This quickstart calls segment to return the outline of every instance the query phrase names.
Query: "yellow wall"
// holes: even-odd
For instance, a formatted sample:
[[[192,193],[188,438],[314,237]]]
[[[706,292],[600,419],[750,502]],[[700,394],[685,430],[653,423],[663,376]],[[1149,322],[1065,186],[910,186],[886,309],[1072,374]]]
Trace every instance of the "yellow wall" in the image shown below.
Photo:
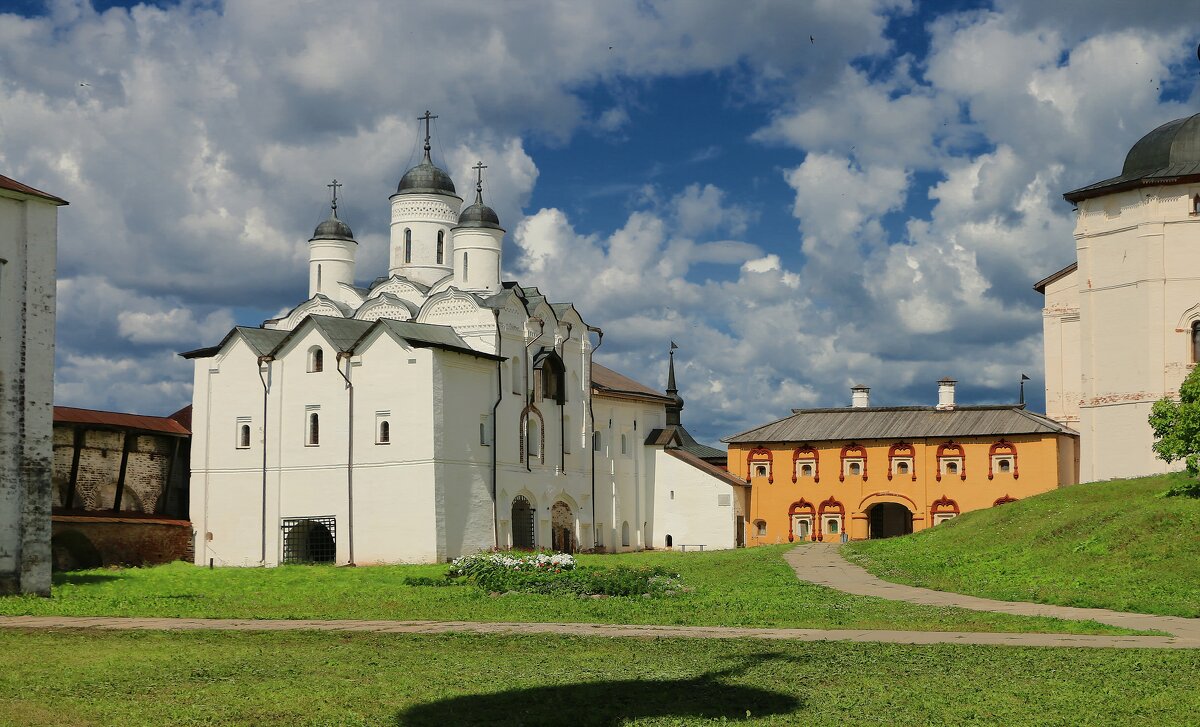
[[[1017,448],[1016,475],[995,470],[989,481],[990,446],[999,441],[999,437],[976,437],[952,440],[963,448],[966,477],[944,475],[938,480],[937,448],[949,440],[905,440],[913,447],[914,475],[895,475],[889,480],[889,449],[897,441],[869,440],[854,442],[866,449],[866,477],[848,475],[841,481],[843,442],[809,443],[818,452],[819,482],[800,476],[793,482],[793,453],[801,442],[764,444],[771,455],[771,479],[750,474],[747,509],[747,545],[789,542],[789,506],[802,500],[814,505],[815,521],[820,519],[818,508],[831,497],[844,506],[843,526],[851,539],[867,539],[870,507],[878,503],[898,503],[911,511],[914,532],[933,525],[931,504],[944,497],[956,502],[960,513],[991,506],[1003,496],[1019,499],[1077,482],[1078,438],[1069,435],[1047,434],[1006,437]],[[749,470],[747,457],[756,447],[750,443],[729,445],[729,470],[746,479]],[[758,536],[756,521],[766,521],[766,535]],[[827,534],[820,528],[824,542],[841,539]]]

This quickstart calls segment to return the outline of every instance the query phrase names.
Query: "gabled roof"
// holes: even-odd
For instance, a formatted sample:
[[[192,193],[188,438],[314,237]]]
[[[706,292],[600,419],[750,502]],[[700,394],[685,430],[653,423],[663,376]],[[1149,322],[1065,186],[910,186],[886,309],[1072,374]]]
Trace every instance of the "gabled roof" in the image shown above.
[[[24,184],[6,176],[0,174],[0,189],[18,193],[20,195],[39,198],[55,204],[59,206],[62,206],[70,204],[66,200],[42,191]]]
[[[702,471],[731,485],[745,487],[749,486],[749,483],[724,469],[720,468],[685,450],[674,448],[667,448],[666,453]]]
[[[1076,271],[1078,267],[1078,262],[1073,262],[1060,270],[1050,275],[1034,284],[1033,289],[1040,293],[1045,293],[1045,288],[1052,283]]]
[[[414,347],[421,348],[432,347],[461,353],[491,360],[504,360],[496,355],[474,350],[448,326],[420,323],[382,318],[376,321],[365,321],[327,316],[309,316],[304,320],[322,331],[333,347],[340,352],[354,352],[371,331],[379,327],[386,328]],[[241,335],[259,356],[275,355],[290,339],[304,328],[304,324],[291,331],[259,328],[235,327],[218,345],[179,354],[185,358],[207,358],[215,355],[236,335]]]
[[[1026,411],[1022,406],[962,406],[949,410],[939,410],[934,407],[850,407],[823,409],[794,410],[793,415],[723,439],[727,443],[801,442],[965,437],[1057,433],[1076,435],[1075,431],[1041,415]]]
[[[683,425],[669,425],[663,428],[652,430],[647,437],[645,444],[652,446],[663,446],[670,449],[678,449],[705,460],[718,460],[725,461],[727,457],[727,452],[701,443],[694,439]]]
[[[399,321],[383,318],[375,323],[390,330],[411,345],[420,348],[437,348],[496,361],[503,361],[504,357],[472,349],[451,327],[410,321]]]
[[[310,315],[305,320],[310,321],[323,332],[335,349],[341,352],[351,352],[358,340],[362,337],[374,326],[374,322],[318,315]],[[281,347],[282,343],[276,346],[276,351]],[[302,323],[295,331],[303,327]]]
[[[672,398],[666,395],[599,364],[593,362],[591,368],[591,382],[594,395],[645,400],[665,404],[673,402]]]
[[[71,424],[88,425],[101,428],[109,428],[166,434],[173,436],[190,436],[190,430],[174,418],[142,415],[60,406],[53,406],[53,423],[58,424]]]
[[[179,353],[181,357],[188,359],[207,358],[214,356],[227,345],[234,336],[241,335],[246,342],[258,356],[267,356],[292,332],[286,330],[239,326],[234,328],[216,345]]]

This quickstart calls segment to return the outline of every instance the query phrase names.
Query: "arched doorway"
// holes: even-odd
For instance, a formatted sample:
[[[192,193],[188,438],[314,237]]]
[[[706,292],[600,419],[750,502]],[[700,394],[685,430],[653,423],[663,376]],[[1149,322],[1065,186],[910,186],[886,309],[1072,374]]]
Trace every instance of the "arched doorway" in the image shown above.
[[[570,553],[575,552],[574,523],[573,514],[569,505],[562,501],[556,501],[551,509],[552,519],[552,548],[556,551]]]
[[[872,506],[869,510],[869,538],[874,539],[888,538],[912,533],[912,512],[903,505],[895,503],[879,503]]]
[[[513,500],[511,512],[512,547],[518,549],[526,549],[531,550],[535,547],[534,514],[533,507],[524,496],[518,495]]]

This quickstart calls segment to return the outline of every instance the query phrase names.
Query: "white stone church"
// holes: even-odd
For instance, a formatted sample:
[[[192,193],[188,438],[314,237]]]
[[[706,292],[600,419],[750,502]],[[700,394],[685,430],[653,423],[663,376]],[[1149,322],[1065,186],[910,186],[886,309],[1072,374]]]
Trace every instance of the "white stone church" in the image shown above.
[[[1200,114],[1166,123],[1144,136],[1129,150],[1120,175],[1065,193],[1064,198],[1076,206],[1076,261],[1038,282],[1034,289],[1046,296],[1043,309],[1047,415],[1081,432],[1080,480],[1087,481],[1152,474],[1178,468],[1155,458],[1148,418],[1153,402],[1164,397],[1178,398],[1179,385],[1200,359]]]
[[[330,217],[317,227],[309,243],[309,297],[285,315],[256,327],[236,327],[216,346],[182,354],[195,362],[190,510],[196,533],[197,564],[252,565],[321,561],[356,564],[439,561],[494,547],[621,550],[692,545],[726,549],[742,543],[746,482],[722,470],[724,452],[696,443],[680,424],[673,365],[666,395],[591,362],[604,336],[569,303],[553,303],[537,288],[500,280],[503,227],[482,198],[482,164],[478,165],[474,203],[465,207],[449,175],[431,162],[427,117],[424,159],[404,174],[390,200],[390,264],[387,273],[364,288],[356,284],[356,242],[350,227],[337,217],[336,188]]]

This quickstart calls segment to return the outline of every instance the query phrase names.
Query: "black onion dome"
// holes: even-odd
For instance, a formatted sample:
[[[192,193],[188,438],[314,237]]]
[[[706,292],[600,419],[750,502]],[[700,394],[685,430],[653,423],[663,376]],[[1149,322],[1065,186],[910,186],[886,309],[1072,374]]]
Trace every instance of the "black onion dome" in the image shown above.
[[[310,240],[336,239],[340,240],[355,241],[353,235],[352,231],[348,224],[337,218],[335,213],[331,213],[330,217],[320,223],[315,230],[313,236]]]
[[[427,154],[422,162],[407,171],[400,180],[397,190],[397,194],[413,194],[424,193],[457,195],[453,181],[447,173],[434,165]]]
[[[494,210],[483,203],[478,196],[476,202],[461,211],[458,221],[458,227],[464,227],[502,229],[499,223],[498,216]]]

